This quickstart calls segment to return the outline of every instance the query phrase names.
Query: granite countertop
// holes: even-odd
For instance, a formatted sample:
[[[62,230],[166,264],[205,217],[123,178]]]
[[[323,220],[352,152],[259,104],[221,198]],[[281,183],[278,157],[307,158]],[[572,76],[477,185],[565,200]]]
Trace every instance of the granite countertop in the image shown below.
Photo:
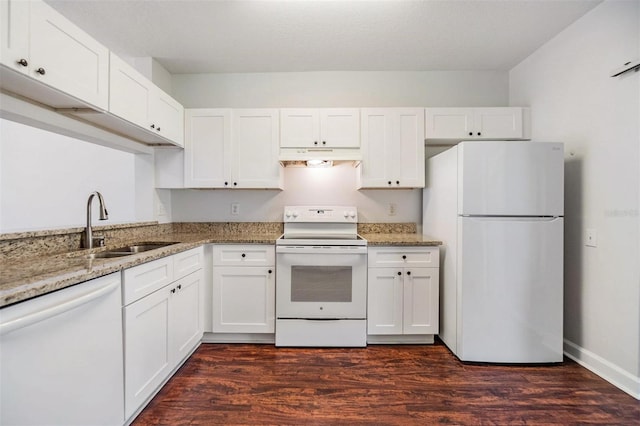
[[[369,246],[386,246],[390,245],[395,246],[437,246],[442,245],[443,242],[430,237],[415,233],[364,233],[360,235],[367,240]]]
[[[18,261],[0,261],[0,307],[6,306],[108,274],[209,243],[226,244],[274,244],[281,234],[228,234],[220,235],[201,233],[166,233],[146,241],[163,242],[176,242],[177,244],[145,252],[117,258],[106,258],[86,259],[87,254],[114,248],[110,247],[88,250],[81,250],[63,254],[37,256]]]
[[[229,233],[203,232],[174,232],[164,233],[152,238],[145,237],[145,241],[164,242],[176,242],[176,244],[142,253],[116,258],[103,258],[87,259],[88,254],[114,248],[114,246],[89,250],[78,250],[63,254],[34,256],[25,259],[0,261],[0,307],[19,302],[76,284],[196,247],[205,244],[275,244],[275,240],[280,237],[281,233]],[[360,234],[368,241],[369,246],[395,245],[400,246],[439,246],[442,242],[416,233],[378,233],[372,232]]]

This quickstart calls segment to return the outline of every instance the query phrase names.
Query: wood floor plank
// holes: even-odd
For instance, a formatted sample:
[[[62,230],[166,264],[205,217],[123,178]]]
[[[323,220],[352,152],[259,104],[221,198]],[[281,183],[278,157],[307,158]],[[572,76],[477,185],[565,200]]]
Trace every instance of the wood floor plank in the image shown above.
[[[640,425],[640,402],[570,360],[557,365],[544,366],[483,365],[460,363],[441,342],[431,345],[370,346],[366,348],[276,348],[270,345],[220,344],[203,344],[133,422],[133,426],[190,424],[197,425],[263,424],[282,425],[353,425],[357,424],[400,425],[458,424],[463,425],[570,425],[575,424]]]

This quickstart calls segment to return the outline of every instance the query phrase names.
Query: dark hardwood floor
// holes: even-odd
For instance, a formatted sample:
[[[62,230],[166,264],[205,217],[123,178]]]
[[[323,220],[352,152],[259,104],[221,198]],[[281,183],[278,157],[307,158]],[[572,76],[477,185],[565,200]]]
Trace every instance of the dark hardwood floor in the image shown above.
[[[441,342],[434,345],[371,346],[361,349],[301,348],[276,348],[270,345],[224,344],[203,344],[134,421],[133,425],[226,424],[271,425],[300,424],[351,425],[355,424],[398,425],[460,424],[521,425],[535,424],[546,425],[596,424],[613,425],[640,425],[640,402],[570,360],[551,366],[519,366],[462,364]]]

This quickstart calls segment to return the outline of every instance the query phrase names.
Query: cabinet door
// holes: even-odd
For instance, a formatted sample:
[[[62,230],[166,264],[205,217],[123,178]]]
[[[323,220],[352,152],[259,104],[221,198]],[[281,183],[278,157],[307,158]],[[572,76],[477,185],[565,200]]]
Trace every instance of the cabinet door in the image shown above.
[[[125,339],[125,418],[129,418],[158,387],[172,370],[170,355],[169,288],[166,287],[124,308]]]
[[[171,357],[171,369],[175,368],[201,341],[203,333],[203,310],[204,306],[203,301],[203,296],[204,286],[202,269],[172,283],[169,287],[171,292],[170,303],[170,346],[172,350]]]
[[[150,107],[151,120],[150,129],[156,132],[163,137],[172,141],[180,146],[184,146],[184,109],[182,105],[166,93],[153,85],[153,95],[150,99],[151,102]]]
[[[422,109],[399,109],[394,111],[394,116],[396,123],[394,131],[393,146],[391,151],[396,153],[397,157],[393,158],[394,175],[393,182],[397,187],[406,188],[423,188],[425,184],[424,119],[424,114]]]
[[[360,115],[358,109],[348,108],[343,109],[320,109],[320,138],[319,145],[322,146],[340,148],[356,148],[360,147]]]
[[[425,134],[427,139],[467,139],[473,136],[473,128],[474,110],[471,108],[427,108],[425,111]]]
[[[239,188],[282,188],[281,167],[278,161],[279,129],[279,115],[277,109],[244,109],[242,110],[233,110],[233,141],[232,148],[233,166],[232,175],[233,181],[238,183]]]
[[[113,114],[145,129],[150,131],[150,112],[149,110],[153,87],[152,83],[145,77],[116,55],[112,53],[110,55],[110,69],[109,73],[110,79],[110,89],[109,111]]]
[[[280,147],[285,148],[289,148],[302,147],[307,148],[320,146],[320,119],[318,109],[280,109],[281,131]]]
[[[46,84],[104,110],[108,110],[109,70],[109,50],[95,40],[42,1],[31,2],[30,39],[30,75]],[[41,74],[37,71],[42,68]]]
[[[361,110],[362,145],[361,149],[362,157],[362,161],[359,167],[358,186],[368,188],[383,188],[390,187],[392,183],[392,169],[395,169],[395,165],[392,159],[396,154],[393,150],[393,140],[394,134],[392,110],[385,108],[373,108]]]
[[[185,161],[185,187],[202,187],[219,188],[230,187],[230,170],[229,160],[231,144],[231,111],[227,109],[187,109],[185,113],[185,145],[184,149]]]
[[[523,117],[522,108],[510,107],[506,108],[479,108],[475,109],[474,120],[474,136],[478,138],[487,139],[496,139],[523,138]]]
[[[403,334],[437,334],[439,321],[439,268],[404,268],[404,301],[403,306],[404,310],[403,329]]]
[[[0,2],[0,63],[14,70],[24,73],[28,73],[30,60],[29,51],[29,28],[30,26],[29,13],[30,2],[21,0],[4,0]]]
[[[403,277],[401,268],[370,268],[368,274],[368,298],[367,329],[368,334],[373,335],[381,334],[385,335],[394,334],[402,334],[403,330]]]
[[[214,267],[213,280],[213,332],[248,333],[273,333],[275,328],[275,280],[274,267]]]

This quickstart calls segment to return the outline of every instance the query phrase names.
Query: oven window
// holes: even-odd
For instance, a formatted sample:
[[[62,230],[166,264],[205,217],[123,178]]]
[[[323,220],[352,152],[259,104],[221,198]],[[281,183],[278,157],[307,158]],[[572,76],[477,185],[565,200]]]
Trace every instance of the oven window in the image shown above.
[[[313,266],[295,265],[291,267],[291,302],[352,302],[352,277],[353,275],[351,266]]]

